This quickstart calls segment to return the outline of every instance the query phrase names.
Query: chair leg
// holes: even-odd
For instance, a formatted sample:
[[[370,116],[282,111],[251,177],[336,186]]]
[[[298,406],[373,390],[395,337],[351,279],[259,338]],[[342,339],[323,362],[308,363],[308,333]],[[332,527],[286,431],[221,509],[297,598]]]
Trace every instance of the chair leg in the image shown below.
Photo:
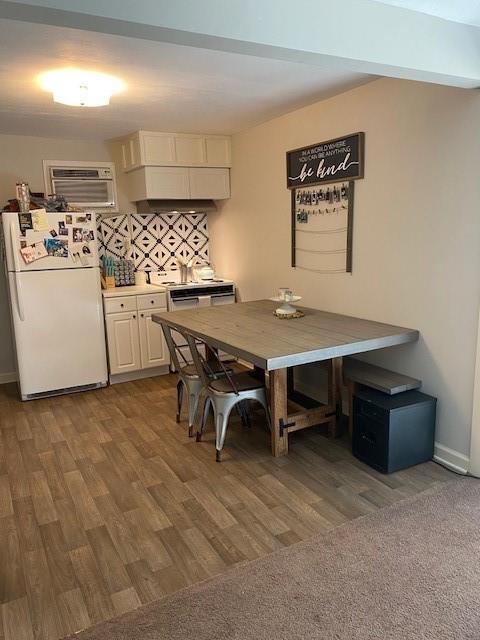
[[[210,408],[211,404],[211,400],[208,396],[205,402],[202,419],[199,429],[198,431],[197,429],[196,440],[198,442],[200,442],[207,422]]]
[[[184,386],[182,381],[180,378],[177,383],[177,406],[176,419],[176,423],[180,423],[182,405],[183,401],[183,390]]]
[[[193,427],[198,406],[199,394],[194,392],[190,391],[189,395],[188,404],[188,410],[189,414],[188,419],[188,426],[189,436],[193,436]]]
[[[270,431],[271,429],[271,422],[270,411],[268,403],[267,396],[265,391],[263,391],[260,401],[264,408],[266,416],[267,424],[269,428]]]
[[[216,461],[221,463],[221,452],[223,448],[225,439],[229,416],[232,406],[225,404],[224,406],[218,407],[214,405],[215,413],[216,448]]]
[[[269,407],[267,396],[265,389],[259,390],[252,393],[250,399],[255,401],[262,405],[266,414],[266,418],[269,429],[271,428],[270,412]]]
[[[251,427],[251,423],[249,414],[248,410],[248,406],[246,401],[242,401],[236,405],[236,408],[241,419],[242,425],[249,428]]]

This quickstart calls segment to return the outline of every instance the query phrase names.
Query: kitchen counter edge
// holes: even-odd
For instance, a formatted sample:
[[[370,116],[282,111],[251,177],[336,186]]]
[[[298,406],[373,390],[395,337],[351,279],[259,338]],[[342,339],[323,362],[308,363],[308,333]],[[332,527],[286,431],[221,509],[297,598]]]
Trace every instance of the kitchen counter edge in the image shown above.
[[[135,295],[145,295],[157,293],[166,293],[166,287],[148,284],[145,285],[137,285],[118,287],[110,289],[103,289],[102,294],[104,298],[111,298]]]

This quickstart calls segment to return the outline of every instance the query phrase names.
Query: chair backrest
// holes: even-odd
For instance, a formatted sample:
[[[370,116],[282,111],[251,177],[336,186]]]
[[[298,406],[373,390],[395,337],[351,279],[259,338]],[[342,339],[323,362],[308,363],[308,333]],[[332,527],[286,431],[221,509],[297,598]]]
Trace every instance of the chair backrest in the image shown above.
[[[170,356],[172,362],[175,369],[180,374],[183,366],[190,364],[184,354],[182,350],[176,343],[173,337],[171,327],[165,323],[161,323],[162,330],[166,341]],[[182,360],[183,364],[180,364]]]
[[[222,378],[227,379],[234,394],[239,395],[239,391],[229,370],[225,366],[221,360],[216,349],[210,346],[203,340],[188,333],[184,334],[190,349],[197,373],[201,378],[203,383],[206,385],[214,378],[218,375],[218,372],[222,371]],[[212,360],[203,355],[198,348],[199,345],[204,345],[205,349],[205,354],[211,354]],[[211,366],[215,363],[217,366]]]

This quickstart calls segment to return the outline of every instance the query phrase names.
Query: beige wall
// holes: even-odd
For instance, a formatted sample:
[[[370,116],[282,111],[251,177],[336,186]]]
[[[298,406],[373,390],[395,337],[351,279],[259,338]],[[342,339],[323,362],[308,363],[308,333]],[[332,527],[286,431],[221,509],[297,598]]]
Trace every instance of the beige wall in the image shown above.
[[[381,79],[334,98],[291,113],[233,137],[232,199],[224,203],[221,211],[210,217],[212,259],[218,273],[236,279],[243,300],[271,296],[279,286],[289,286],[302,296],[305,305],[420,329],[421,342],[376,353],[371,358],[392,368],[423,379],[425,391],[439,397],[436,441],[446,456],[445,446],[466,457],[469,450],[474,365],[480,284],[480,181],[477,174],[480,163],[479,123],[480,119],[480,95],[476,92],[390,79]],[[356,182],[353,247],[353,274],[322,275],[290,268],[290,195],[285,186],[285,151],[357,131],[366,132],[366,155],[365,178]]]
[[[15,183],[19,180],[26,180],[30,185],[32,191],[44,191],[43,172],[42,160],[59,160],[112,161],[111,155],[105,143],[92,141],[68,140],[22,136],[0,135],[0,210],[9,198],[15,197]],[[10,324],[5,285],[5,281],[2,264],[0,268],[0,381],[15,369],[10,328]],[[131,206],[123,192],[122,178],[120,174],[119,195],[119,203],[121,210],[131,210]]]

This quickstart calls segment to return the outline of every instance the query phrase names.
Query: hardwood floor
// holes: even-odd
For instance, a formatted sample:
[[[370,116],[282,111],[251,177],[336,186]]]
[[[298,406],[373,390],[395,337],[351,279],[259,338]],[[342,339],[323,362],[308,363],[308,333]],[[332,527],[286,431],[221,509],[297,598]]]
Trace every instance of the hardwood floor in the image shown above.
[[[259,414],[251,429],[243,428],[234,417],[230,423],[222,464],[215,463],[215,452],[211,428],[201,444],[187,437],[186,426],[174,423],[175,407],[174,376],[163,376],[90,392],[25,403],[18,401],[14,384],[0,387],[0,640],[53,640],[130,610],[193,583],[227,570],[238,562],[254,559],[421,492],[454,476],[432,462],[385,477],[354,459],[344,444],[328,440],[314,429],[292,435],[289,457],[273,458],[270,454],[269,439]]]

